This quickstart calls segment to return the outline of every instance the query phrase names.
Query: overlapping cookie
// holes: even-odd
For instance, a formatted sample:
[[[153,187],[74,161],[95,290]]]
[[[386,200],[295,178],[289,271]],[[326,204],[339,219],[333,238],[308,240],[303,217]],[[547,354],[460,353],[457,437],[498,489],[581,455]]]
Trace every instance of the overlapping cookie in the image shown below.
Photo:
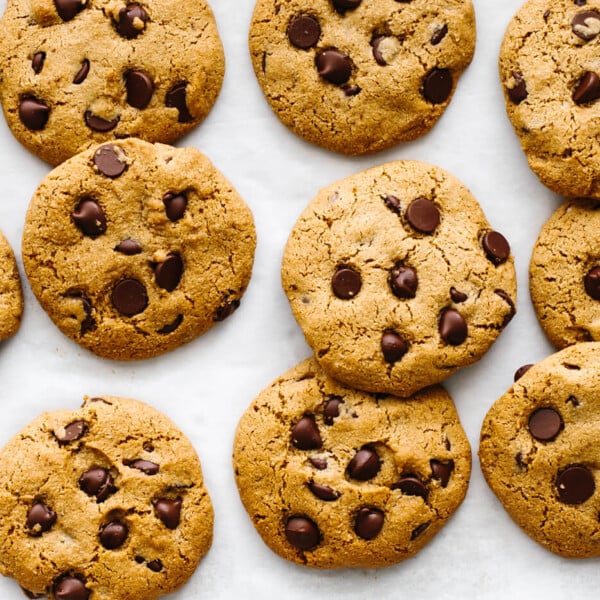
[[[202,478],[200,463],[191,444],[169,419],[149,406],[134,400],[106,396],[86,400],[80,410],[59,410],[43,414],[28,425],[0,451],[0,534],[2,541],[0,572],[17,580],[31,598],[49,597],[54,600],[153,600],[176,589],[188,580],[212,542],[213,509]]]
[[[0,340],[3,340],[15,334],[20,325],[23,308],[23,299],[20,278],[14,254],[5,236],[0,231]]]
[[[399,161],[375,167],[335,183],[321,190],[299,218],[288,240],[282,263],[282,282],[294,314],[319,362],[328,375],[358,389],[409,396],[426,386],[440,382],[462,366],[470,365],[482,356],[515,313],[516,278],[508,241],[490,226],[476,200],[460,182],[440,168],[414,161]]]
[[[203,154],[193,148],[177,149],[170,146],[129,139],[95,147],[77,155],[52,171],[37,189],[28,210],[22,243],[24,266],[34,293],[47,313],[64,334],[100,356],[124,360],[144,358],[160,354],[191,340],[230,315],[238,306],[251,274],[255,244],[255,230],[251,212],[231,185]]]
[[[424,0],[315,0],[308,5],[298,0],[276,3],[269,0],[257,0],[250,31],[250,51],[255,72],[267,100],[276,114],[287,127],[308,141],[345,154],[361,154],[383,149],[403,141],[415,139],[430,130],[448,105],[460,75],[472,59],[475,43],[475,22],[471,0],[450,0],[441,4]]]
[[[57,164],[91,145],[115,138],[138,137],[154,142],[172,142],[202,121],[212,107],[220,90],[224,72],[223,50],[211,9],[205,0],[183,3],[173,0],[145,0],[138,2],[119,0],[9,0],[1,25],[3,34],[0,40],[0,98],[8,124],[16,138],[30,150],[51,164]]]
[[[596,0],[527,0],[518,11],[507,28],[500,55],[500,76],[505,95],[507,112],[532,169],[544,185],[559,194],[569,197],[600,197],[600,156],[596,143],[600,113],[600,69],[597,58],[600,51],[600,2]]]
[[[397,563],[415,554],[436,534],[462,502],[468,486],[471,463],[470,447],[451,399],[441,387],[432,387],[405,401],[392,397],[375,396],[345,387],[327,377],[314,359],[308,359],[287,372],[259,395],[241,418],[236,434],[233,460],[237,483],[242,501],[260,535],[271,549],[284,558],[307,566],[323,568],[360,567],[380,567]]]
[[[583,557],[600,556],[599,520],[600,498],[596,488],[599,477],[600,404],[597,391],[600,384],[600,343],[588,342],[571,346],[530,367],[490,409],[482,426],[479,454],[482,469],[488,483],[511,517],[529,536],[549,550],[566,557]]]

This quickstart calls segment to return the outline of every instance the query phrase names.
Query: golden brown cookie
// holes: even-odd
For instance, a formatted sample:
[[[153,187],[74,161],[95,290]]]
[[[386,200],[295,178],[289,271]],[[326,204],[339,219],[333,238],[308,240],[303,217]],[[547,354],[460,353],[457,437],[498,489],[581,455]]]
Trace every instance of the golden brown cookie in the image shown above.
[[[20,325],[23,308],[23,299],[20,278],[14,254],[5,236],[0,231],[0,340],[3,340],[15,334]]]
[[[238,306],[251,274],[255,244],[255,230],[251,212],[232,186],[204,155],[194,148],[177,149],[170,146],[129,139],[98,146],[77,155],[53,170],[39,186],[30,204],[24,230],[22,247],[25,270],[37,299],[59,329],[78,343],[101,356],[122,360],[138,359],[159,355],[193,339],[230,315]]]
[[[460,75],[472,59],[475,43],[475,19],[471,0],[451,0],[440,4],[422,0],[315,0],[308,4],[299,0],[280,2],[257,0],[251,25],[249,44],[254,70],[267,100],[276,114],[287,127],[308,141],[345,154],[362,154],[383,149],[404,141],[415,139],[430,130],[448,105]]]
[[[218,96],[224,73],[224,55],[213,14],[206,0],[184,3],[173,0],[144,0],[140,3],[121,0],[9,0],[1,23],[0,54],[0,98],[8,124],[16,138],[31,151],[54,166],[87,147],[110,139],[134,136],[153,142],[173,142],[204,119]]]
[[[42,414],[8,442],[0,452],[0,536],[2,540],[0,572],[17,580],[31,598],[46,597],[56,600],[153,600],[176,589],[186,582],[212,543],[213,508],[203,481],[199,460],[191,444],[169,419],[151,407],[135,400],[105,396],[86,400],[79,411],[59,410]]]
[[[321,190],[299,218],[287,242],[282,265],[282,282],[295,317],[322,368],[332,377],[350,386],[373,392],[385,392],[404,397],[443,380],[460,368],[479,360],[515,313],[516,279],[509,244],[503,236],[492,229],[475,198],[457,179],[439,167],[413,161],[398,161],[377,166],[337,182]]]
[[[600,403],[597,390],[600,385],[600,343],[589,342],[571,346],[530,367],[490,409],[482,426],[479,453],[481,468],[489,485],[514,521],[531,537],[550,551],[566,557],[583,557],[600,556],[600,496],[595,489],[600,483],[600,452],[598,443],[600,427]]]

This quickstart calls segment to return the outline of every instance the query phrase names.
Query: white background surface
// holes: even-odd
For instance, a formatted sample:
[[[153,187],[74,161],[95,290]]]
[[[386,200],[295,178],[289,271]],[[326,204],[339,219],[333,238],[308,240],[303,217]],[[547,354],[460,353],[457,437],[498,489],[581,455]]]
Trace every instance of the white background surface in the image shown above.
[[[546,190],[529,170],[505,111],[497,70],[497,57],[503,32],[521,0],[474,0],[479,34],[474,61],[462,77],[452,104],[430,134],[419,140],[376,155],[359,158],[341,157],[301,141],[281,125],[266,103],[253,75],[246,40],[254,0],[211,0],[226,52],[227,69],[223,90],[211,114],[198,129],[178,144],[198,146],[233,183],[255,214],[258,242],[253,277],[239,311],[206,335],[165,356],[137,363],[119,363],[97,358],[63,336],[39,307],[23,275],[26,305],[22,326],[16,337],[0,345],[0,446],[43,410],[78,407],[83,395],[113,394],[138,398],[165,412],[190,437],[200,456],[216,514],[213,546],[188,584],[169,599],[287,598],[365,599],[370,598],[569,598],[575,589],[579,598],[591,598],[598,590],[598,560],[567,560],[553,555],[533,542],[514,525],[483,480],[476,457],[480,425],[488,408],[512,383],[513,372],[522,364],[539,360],[553,351],[536,322],[528,291],[527,269],[531,250],[541,226],[562,200]],[[310,354],[281,289],[279,273],[282,250],[295,220],[320,187],[370,166],[398,158],[423,160],[446,168],[464,182],[477,197],[493,227],[507,236],[515,254],[519,289],[518,314],[481,362],[449,379],[446,385],[454,399],[474,452],[472,481],[464,504],[437,537],[414,558],[387,569],[322,572],[289,564],[269,551],[255,531],[240,502],[234,482],[230,457],[236,422],[253,398],[279,375]],[[0,224],[20,259],[20,240],[29,199],[50,168],[18,145],[0,116]],[[13,580],[0,579],[0,599],[24,598]]]

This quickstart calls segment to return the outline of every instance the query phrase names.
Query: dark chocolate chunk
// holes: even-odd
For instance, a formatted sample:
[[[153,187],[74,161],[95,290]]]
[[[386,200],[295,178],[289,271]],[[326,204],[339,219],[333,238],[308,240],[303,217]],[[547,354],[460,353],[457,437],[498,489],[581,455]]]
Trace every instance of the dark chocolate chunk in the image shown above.
[[[90,67],[90,62],[88,59],[84,59],[81,64],[80,68],[73,79],[73,83],[77,85],[81,84],[87,77],[89,73]]]
[[[586,293],[594,300],[600,300],[600,267],[594,267],[585,275],[584,280],[584,285]]]
[[[317,54],[315,62],[319,75],[328,82],[338,85],[346,83],[349,79],[352,73],[352,63],[349,57],[333,47]]]
[[[193,117],[189,111],[186,100],[187,94],[187,90],[186,90],[188,83],[185,81],[176,84],[170,88],[166,95],[165,101],[165,105],[170,108],[176,108],[178,111],[178,122],[183,123],[192,121]]]
[[[45,52],[40,51],[35,53],[32,58],[31,66],[35,74],[39,74],[43,67],[46,56]]]
[[[430,41],[432,45],[438,45],[444,38],[448,31],[448,27],[446,23],[439,28],[435,30],[431,36]]]
[[[126,461],[125,464],[129,467],[141,471],[147,475],[152,476],[158,473],[160,468],[159,465],[153,462],[142,459],[138,459],[131,461]]]
[[[239,308],[240,304],[240,299],[234,299],[232,300],[226,300],[222,305],[218,307],[214,319],[215,321],[219,322],[224,320],[230,316]]]
[[[181,509],[182,505],[182,498],[170,499],[163,498],[158,500],[154,504],[154,508],[157,516],[163,523],[166,527],[173,530],[177,528],[180,522]]]
[[[572,99],[578,105],[590,103],[599,98],[600,98],[600,77],[595,72],[587,71],[579,81],[573,93]]]
[[[64,431],[59,435],[55,430],[54,434],[56,438],[61,445],[67,444],[73,441],[80,439],[87,431],[87,427],[86,423],[82,420],[77,420],[65,426]]]
[[[115,284],[111,293],[111,300],[114,307],[122,314],[126,316],[133,316],[144,311],[148,304],[148,298],[146,289],[144,285],[136,279],[126,278]]]
[[[430,462],[430,466],[432,473],[432,478],[440,481],[442,489],[446,487],[449,481],[452,472],[454,468],[454,460],[443,461],[445,462],[433,459]]]
[[[513,379],[514,381],[515,382],[523,376],[533,365],[534,364],[525,364],[520,367],[515,371]]]
[[[163,202],[166,214],[169,219],[174,222],[180,220],[184,216],[187,205],[187,198],[186,194],[182,192],[180,193],[168,192],[163,197]]]
[[[354,525],[354,532],[360,537],[366,540],[374,539],[380,532],[383,526],[384,520],[384,513],[380,510],[376,508],[362,507],[357,514]]]
[[[154,90],[154,85],[152,80],[145,72],[137,70],[130,70],[125,73],[126,102],[131,106],[135,108],[142,109],[146,108],[150,101]]]
[[[57,579],[53,587],[54,600],[88,600],[91,591],[85,587],[85,582],[77,577],[66,575]]]
[[[181,256],[175,253],[169,253],[165,261],[155,264],[154,271],[156,284],[161,288],[171,292],[176,288],[180,281],[183,274],[183,262]]]
[[[431,522],[425,522],[415,528],[411,533],[411,541],[416,539],[429,527],[430,523]]]
[[[332,0],[334,7],[339,13],[343,13],[347,10],[352,10],[357,8],[361,4],[362,0]]]
[[[423,197],[419,197],[411,202],[406,211],[406,216],[407,220],[412,227],[419,232],[429,234],[433,233],[439,224],[440,220],[440,214],[439,210],[431,200]]]
[[[142,252],[142,247],[140,243],[130,238],[128,238],[121,241],[114,249],[116,251],[129,256],[138,254]]]
[[[454,287],[450,287],[450,296],[453,302],[457,303],[461,303],[467,300],[468,297],[466,293],[461,292]]]
[[[127,166],[123,150],[117,151],[117,148],[111,144],[104,144],[98,148],[94,154],[93,161],[100,173],[110,178],[117,178],[126,170]]]
[[[87,126],[91,129],[98,132],[106,132],[110,131],[116,127],[121,117],[118,116],[111,120],[108,120],[101,117],[97,116],[88,109],[84,114],[84,119]]]
[[[181,324],[183,320],[183,314],[178,314],[172,322],[168,323],[161,328],[157,330],[157,333],[165,335],[176,331]]]
[[[555,439],[563,427],[563,423],[561,415],[555,410],[549,407],[545,407],[535,410],[530,416],[528,422],[528,427],[531,434],[534,438],[540,441],[551,441]]]
[[[518,105],[528,97],[528,93],[525,80],[522,74],[518,72],[513,72],[513,77],[514,83],[513,87],[507,89],[507,93],[509,98],[513,103]]]
[[[401,209],[401,203],[399,199],[395,196],[391,195],[386,195],[382,197],[386,206],[393,212],[400,215]]]
[[[577,13],[572,20],[572,30],[577,36],[586,41],[589,41],[595,38],[600,32],[600,13],[594,10],[590,10]]]
[[[581,504],[587,500],[594,494],[595,488],[594,476],[588,468],[582,465],[571,465],[559,472],[556,481],[556,485],[560,501],[567,504]]]
[[[130,3],[119,11],[119,17],[115,27],[119,35],[127,39],[134,39],[144,31],[146,24],[149,20],[149,16],[143,7],[136,3]]]
[[[331,397],[325,405],[324,410],[324,421],[326,425],[333,425],[334,419],[339,416],[339,407],[343,402],[342,398],[336,397]]]
[[[444,342],[453,346],[457,346],[463,343],[467,337],[468,333],[468,329],[467,324],[464,318],[456,309],[446,308],[441,312],[439,322],[439,329],[440,335]]]
[[[413,475],[408,475],[403,477],[397,482],[392,485],[391,489],[395,490],[397,489],[401,490],[403,494],[407,495],[418,496],[427,501],[429,491],[426,485]]]
[[[112,550],[121,547],[126,541],[128,534],[128,527],[124,522],[115,520],[102,527],[99,536],[100,542],[105,549]]]
[[[134,559],[137,562],[135,563],[141,564],[145,562],[145,560],[142,556],[138,555],[136,555]]]
[[[409,299],[415,297],[418,286],[418,277],[416,271],[411,267],[403,265],[396,265],[392,270],[390,275],[389,282],[391,289],[395,296],[402,299]]]
[[[320,484],[313,481],[307,484],[311,492],[318,498],[324,501],[335,501],[340,497],[341,493],[335,490],[328,485]]]
[[[294,426],[291,433],[291,440],[293,445],[300,450],[304,450],[317,449],[322,447],[322,441],[318,427],[313,416],[309,415],[304,415]]]
[[[359,293],[362,286],[362,281],[360,273],[348,266],[339,266],[332,278],[332,289],[334,293],[338,298],[346,300],[354,298]]]
[[[396,363],[405,355],[408,350],[408,344],[394,331],[387,331],[383,333],[381,340],[381,348],[385,362],[392,364]]]
[[[482,246],[488,258],[494,265],[499,265],[507,261],[510,255],[510,247],[508,242],[504,236],[498,232],[494,231],[487,231],[481,239]]]
[[[73,19],[78,13],[82,11],[85,6],[85,0],[54,0],[55,7],[60,18],[64,21],[69,21]]]
[[[78,482],[81,490],[90,496],[95,496],[98,502],[102,502],[110,495],[117,491],[112,477],[106,469],[99,467],[95,467],[83,473]]]
[[[304,516],[295,516],[288,519],[285,528],[285,534],[289,543],[300,550],[309,550],[317,546],[320,541],[321,535],[317,525],[310,519]]]
[[[451,72],[447,69],[434,68],[423,78],[423,94],[426,99],[433,104],[439,104],[445,102],[449,97],[452,91],[453,85],[453,80]]]
[[[298,48],[305,49],[313,47],[317,44],[321,34],[321,29],[317,19],[308,15],[299,15],[292,18],[288,26],[287,33],[288,38],[291,44]]]
[[[148,561],[146,566],[152,571],[155,572],[159,572],[163,569],[163,565],[160,559],[155,559],[151,561]]]
[[[96,238],[105,232],[107,228],[107,223],[105,214],[102,208],[97,201],[91,198],[83,198],[72,213],[72,218],[76,226],[84,235],[92,238]]]
[[[35,536],[40,535],[44,532],[48,531],[56,521],[58,515],[52,509],[40,501],[35,501],[28,511],[26,523],[27,528],[30,529],[30,534]]]
[[[309,461],[312,465],[314,467],[319,470],[325,470],[327,467],[327,460],[323,458],[317,457],[311,457],[310,456]]]
[[[19,105],[19,116],[22,122],[28,129],[36,131],[43,130],[47,124],[50,112],[49,106],[44,102],[32,96],[25,96],[21,98]]]
[[[371,479],[377,475],[381,467],[381,460],[375,449],[365,446],[358,451],[351,460],[347,468],[347,473],[350,478],[362,481],[366,481]]]

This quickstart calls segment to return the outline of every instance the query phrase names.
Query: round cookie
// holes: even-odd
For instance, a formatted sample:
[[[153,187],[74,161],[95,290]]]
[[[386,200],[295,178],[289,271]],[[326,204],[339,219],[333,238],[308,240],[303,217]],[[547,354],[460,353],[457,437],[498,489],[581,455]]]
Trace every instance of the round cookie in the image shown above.
[[[568,197],[600,197],[600,154],[595,144],[600,116],[600,67],[597,59],[600,49],[600,0],[527,0],[518,11],[507,28],[500,54],[500,77],[504,91],[508,115],[518,136],[531,168],[545,185],[555,192]]]
[[[559,349],[578,342],[600,340],[600,254],[598,250],[600,238],[600,204],[593,200],[568,200],[553,214],[543,227],[534,247],[530,263],[530,292],[538,319],[552,344]]]
[[[599,524],[600,496],[596,489],[600,485],[598,434],[600,423],[600,406],[597,390],[600,385],[600,343],[589,342],[571,346],[530,367],[490,409],[482,426],[479,453],[481,468],[489,485],[511,517],[529,536],[549,550],[565,557],[583,557],[600,556]]]
[[[8,124],[16,138],[32,152],[51,164],[58,164],[87,147],[113,138],[138,137],[151,141],[171,143],[201,122],[214,104],[220,90],[224,74],[224,54],[212,12],[206,0],[184,3],[173,0],[145,0],[139,3],[122,0],[8,0],[5,14],[0,22],[3,34],[0,40],[0,98]]]
[[[161,354],[191,340],[231,314],[238,306],[251,274],[255,244],[255,230],[251,212],[231,185],[203,154],[193,148],[177,149],[170,146],[128,139],[93,148],[77,155],[53,170],[39,186],[28,209],[22,244],[24,266],[33,291],[44,309],[63,333],[98,355],[121,360],[139,359]]]
[[[200,462],[190,442],[168,418],[149,406],[134,400],[106,396],[86,400],[80,410],[59,410],[42,414],[9,441],[0,452],[0,533],[3,542],[0,557],[0,572],[17,580],[31,598],[48,597],[54,600],[153,600],[177,588],[187,581],[212,543],[213,510],[202,476]]]
[[[3,340],[15,334],[20,325],[23,308],[23,299],[20,278],[14,254],[5,236],[0,231],[0,340]]]
[[[442,387],[432,387],[405,401],[392,397],[375,396],[344,387],[327,377],[314,359],[308,359],[290,370],[259,395],[241,418],[236,434],[233,457],[236,479],[242,501],[260,535],[271,549],[284,558],[310,567],[327,568],[358,567],[367,568],[391,565],[413,556],[439,531],[463,500],[468,486],[471,464],[470,447],[451,399]]]
[[[337,182],[321,190],[299,218],[287,242],[282,265],[282,282],[293,312],[322,368],[331,376],[352,387],[406,397],[428,385],[438,383],[460,368],[479,360],[515,313],[516,283],[513,261],[507,240],[491,228],[475,198],[457,179],[438,167],[414,161],[398,161],[375,167]]]
[[[257,0],[250,29],[249,46],[255,72],[267,100],[276,114],[287,127],[306,140],[334,151],[354,155],[382,150],[400,142],[414,139],[428,132],[442,114],[450,101],[460,75],[472,60],[475,44],[475,19],[471,0],[450,0],[441,4],[423,0],[315,0],[308,6],[299,0],[277,3],[270,0]]]

